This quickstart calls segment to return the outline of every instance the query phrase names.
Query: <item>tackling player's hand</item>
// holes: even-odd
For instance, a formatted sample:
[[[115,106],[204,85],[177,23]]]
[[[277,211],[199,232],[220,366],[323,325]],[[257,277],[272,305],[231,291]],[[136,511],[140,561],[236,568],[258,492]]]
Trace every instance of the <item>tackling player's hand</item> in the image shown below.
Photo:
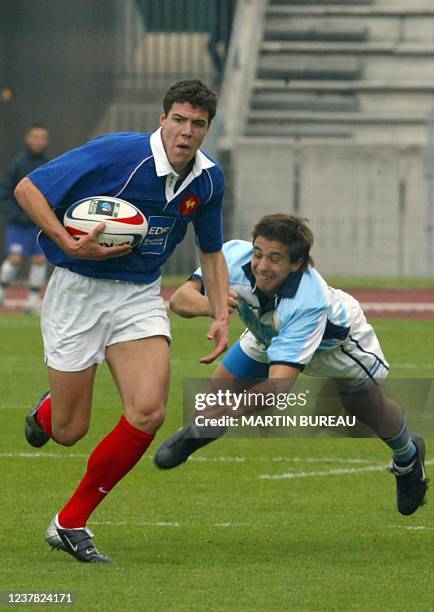
[[[97,225],[88,235],[79,238],[78,240],[74,239],[68,242],[67,246],[63,249],[66,254],[74,258],[99,260],[103,260],[123,256],[131,252],[131,245],[126,245],[107,247],[102,245],[97,242],[98,235],[102,233],[106,225],[102,222]]]
[[[200,359],[200,363],[204,363],[206,364],[211,363],[222,353],[227,350],[229,342],[228,325],[227,319],[216,319],[211,326],[207,335],[207,338],[215,341],[215,349],[211,353]]]
[[[228,314],[231,315],[235,312],[238,306],[237,295],[236,291],[231,290],[229,291],[228,304]]]

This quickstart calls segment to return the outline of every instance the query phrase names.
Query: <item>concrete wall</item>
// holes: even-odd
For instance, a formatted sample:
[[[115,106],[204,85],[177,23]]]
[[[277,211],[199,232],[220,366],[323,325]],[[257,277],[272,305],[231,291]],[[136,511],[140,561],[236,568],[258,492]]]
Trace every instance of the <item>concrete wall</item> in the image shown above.
[[[233,169],[234,215],[231,236],[249,239],[251,228],[261,215],[273,212],[297,213],[310,219],[315,238],[314,256],[318,269],[325,274],[398,277],[403,276],[425,277],[429,271],[427,215],[426,149],[420,146],[410,146],[328,143],[291,144],[279,141],[250,139],[238,142],[233,151]]]

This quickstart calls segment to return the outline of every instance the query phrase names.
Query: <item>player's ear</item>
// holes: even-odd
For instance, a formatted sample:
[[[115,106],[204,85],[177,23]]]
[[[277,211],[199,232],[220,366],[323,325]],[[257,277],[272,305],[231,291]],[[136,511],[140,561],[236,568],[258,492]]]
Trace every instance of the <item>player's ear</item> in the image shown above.
[[[291,272],[298,272],[302,267],[304,263],[303,258],[299,258],[296,262],[291,264]]]
[[[163,126],[164,126],[165,120],[166,120],[166,116],[163,110],[161,110],[160,115],[160,125]]]

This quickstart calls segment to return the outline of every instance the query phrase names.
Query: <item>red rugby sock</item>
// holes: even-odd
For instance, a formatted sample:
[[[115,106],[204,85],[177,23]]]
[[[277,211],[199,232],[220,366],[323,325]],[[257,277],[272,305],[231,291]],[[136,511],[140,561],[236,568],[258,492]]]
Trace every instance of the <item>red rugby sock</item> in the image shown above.
[[[39,426],[52,438],[52,406],[51,397],[49,394],[43,401],[38,409],[36,416],[36,421]]]
[[[107,494],[135,465],[143,455],[154,438],[154,434],[146,433],[134,427],[122,416],[118,424],[100,443],[93,451],[88,461],[87,471],[74,494],[60,513],[58,519],[61,526],[65,528],[73,528],[84,527],[90,515]]]

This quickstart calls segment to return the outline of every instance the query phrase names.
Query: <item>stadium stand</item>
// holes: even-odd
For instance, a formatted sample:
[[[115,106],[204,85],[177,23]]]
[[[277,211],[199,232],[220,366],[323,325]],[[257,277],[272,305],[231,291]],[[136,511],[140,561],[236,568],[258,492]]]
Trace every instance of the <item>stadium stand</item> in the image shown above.
[[[434,80],[434,4],[425,2],[378,2],[364,0],[311,2],[272,0],[266,10],[255,81],[253,87],[246,133],[253,136],[260,135],[311,137],[330,136],[378,140],[390,137],[402,141],[425,141],[426,116],[433,108]]]
[[[259,0],[255,2],[241,2],[235,21],[224,86],[220,145],[229,158],[233,198],[231,235],[248,238],[248,229],[259,213],[285,209],[311,216],[316,237],[316,249],[326,273],[363,275],[368,272],[385,276],[432,276],[434,272],[433,234],[434,66],[434,3],[424,0],[324,0],[320,1],[284,0]]]

